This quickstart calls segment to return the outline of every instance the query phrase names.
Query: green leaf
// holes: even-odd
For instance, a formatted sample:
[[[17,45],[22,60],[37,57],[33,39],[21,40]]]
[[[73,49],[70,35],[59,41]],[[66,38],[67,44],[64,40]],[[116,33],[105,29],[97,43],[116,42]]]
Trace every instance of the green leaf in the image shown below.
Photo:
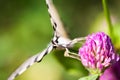
[[[91,75],[84,77],[83,77],[78,80],[96,80],[97,79],[99,75],[97,74],[93,74],[95,75]]]

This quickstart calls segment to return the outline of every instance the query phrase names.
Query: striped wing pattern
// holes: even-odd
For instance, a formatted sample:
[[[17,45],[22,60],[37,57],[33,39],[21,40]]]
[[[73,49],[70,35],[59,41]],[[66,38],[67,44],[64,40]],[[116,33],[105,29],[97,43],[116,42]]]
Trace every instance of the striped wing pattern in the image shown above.
[[[45,55],[49,54],[53,49],[58,48],[63,48],[67,47],[67,46],[70,42],[70,41],[67,37],[66,32],[64,30],[63,25],[60,19],[56,9],[55,8],[52,2],[52,0],[46,0],[46,5],[47,3],[48,10],[50,17],[51,23],[53,27],[54,32],[54,36],[47,48],[46,48],[41,52],[31,57],[27,60],[17,69],[16,70],[16,71],[12,73],[8,79],[9,80],[14,80],[14,79],[25,71],[36,62],[41,62],[41,61]]]

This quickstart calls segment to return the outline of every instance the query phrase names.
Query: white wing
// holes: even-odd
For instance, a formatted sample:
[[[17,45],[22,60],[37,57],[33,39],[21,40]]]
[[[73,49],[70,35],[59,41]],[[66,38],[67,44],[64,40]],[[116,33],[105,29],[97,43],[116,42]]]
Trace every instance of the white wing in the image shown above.
[[[53,50],[54,46],[51,44],[49,44],[47,48],[41,52],[33,56],[24,62],[16,71],[11,74],[11,76],[7,79],[10,80],[14,80],[17,76],[21,74],[26,70],[32,65],[36,62],[40,62],[43,58],[44,56],[48,54]]]
[[[63,25],[58,13],[52,1],[53,0],[46,0],[46,5],[47,5],[50,18],[51,22],[52,25],[54,30],[57,34],[57,36],[61,36],[67,38],[68,38],[68,37]]]
[[[14,72],[12,74],[8,79],[9,80],[14,80],[15,78],[16,77],[21,74],[26,70],[32,65],[36,62],[40,62],[46,54],[49,54],[55,47],[59,48],[57,47],[62,47],[63,48],[67,46],[67,45],[70,41],[68,38],[63,26],[63,25],[60,19],[57,11],[52,2],[52,0],[46,0],[46,3],[48,7],[48,11],[50,16],[51,23],[53,27],[54,31],[54,36],[51,42],[46,49],[42,51],[42,52],[35,55],[30,58],[26,61]]]

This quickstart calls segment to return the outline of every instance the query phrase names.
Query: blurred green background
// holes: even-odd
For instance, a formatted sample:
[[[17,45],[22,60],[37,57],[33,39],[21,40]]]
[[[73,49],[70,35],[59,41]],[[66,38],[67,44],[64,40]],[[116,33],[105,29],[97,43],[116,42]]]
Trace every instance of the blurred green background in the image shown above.
[[[47,45],[50,40],[51,40],[53,32],[46,6],[45,1],[46,0],[0,0],[0,80],[6,80],[11,73],[27,59],[37,53],[43,50]],[[102,1],[100,0],[54,0],[54,3],[56,7],[65,26],[65,28],[68,33],[70,38],[72,39],[76,37],[80,37],[88,35],[90,33],[100,31],[105,31],[107,34],[107,27],[105,22],[104,13],[103,15]],[[87,75],[88,73],[79,61],[69,58],[63,57],[64,51],[59,51],[57,50],[46,56],[41,63],[35,64],[26,71],[21,75],[16,78],[16,80],[76,80],[81,77]],[[114,39],[115,46],[119,49],[120,39],[120,38],[118,39],[120,31],[119,25],[120,17],[120,0],[108,0],[109,7],[113,24],[116,25],[115,32],[116,35]]]

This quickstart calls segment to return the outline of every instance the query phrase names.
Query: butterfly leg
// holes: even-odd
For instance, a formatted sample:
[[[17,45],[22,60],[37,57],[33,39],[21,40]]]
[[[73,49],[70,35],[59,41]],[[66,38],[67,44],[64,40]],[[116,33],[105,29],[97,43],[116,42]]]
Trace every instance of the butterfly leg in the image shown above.
[[[68,57],[73,58],[79,60],[80,60],[80,58],[78,54],[71,52],[70,52],[68,48],[64,49],[66,50],[64,54],[65,57]]]

